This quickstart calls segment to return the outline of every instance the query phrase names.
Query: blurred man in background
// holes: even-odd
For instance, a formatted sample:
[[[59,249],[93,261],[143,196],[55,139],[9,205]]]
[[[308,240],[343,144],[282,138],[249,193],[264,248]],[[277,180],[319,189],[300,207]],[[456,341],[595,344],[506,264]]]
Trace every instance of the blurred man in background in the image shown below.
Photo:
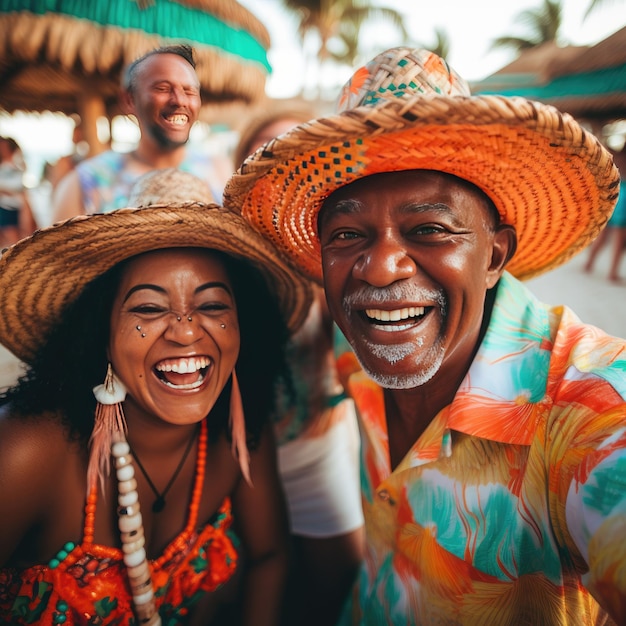
[[[208,183],[216,200],[220,199],[228,169],[206,154],[190,150],[188,144],[191,130],[199,115],[201,104],[199,79],[196,73],[192,47],[180,44],[154,49],[131,63],[123,72],[121,98],[124,111],[136,118],[140,132],[138,146],[128,154],[109,150],[83,161],[60,181],[53,197],[53,222],[76,215],[110,211],[127,206],[130,189],[139,177],[154,169],[178,168],[193,174]]]

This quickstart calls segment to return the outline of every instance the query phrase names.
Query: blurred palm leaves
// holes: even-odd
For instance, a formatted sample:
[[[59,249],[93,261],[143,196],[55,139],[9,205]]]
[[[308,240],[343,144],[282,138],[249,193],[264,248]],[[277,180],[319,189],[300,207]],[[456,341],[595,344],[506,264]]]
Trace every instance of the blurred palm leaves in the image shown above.
[[[404,23],[404,15],[390,8],[374,6],[368,2],[356,0],[284,0],[285,6],[299,16],[299,33],[302,40],[312,33],[319,38],[319,48],[316,56],[322,62],[331,59],[352,66],[358,56],[361,30],[365,22],[377,20],[385,22],[395,27],[399,34],[398,44],[403,43],[409,38]]]
[[[543,0],[543,4],[539,7],[522,11],[517,17],[517,22],[527,29],[527,36],[502,36],[492,41],[492,48],[512,48],[518,52],[539,46],[548,42],[558,42],[562,21],[562,15],[563,9],[561,0]]]

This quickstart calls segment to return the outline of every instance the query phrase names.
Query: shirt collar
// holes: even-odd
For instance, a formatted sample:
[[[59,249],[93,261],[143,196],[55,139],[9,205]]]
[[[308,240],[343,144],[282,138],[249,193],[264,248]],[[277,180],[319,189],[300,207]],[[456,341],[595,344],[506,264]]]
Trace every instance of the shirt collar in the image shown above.
[[[528,445],[532,438],[545,396],[552,348],[548,310],[521,282],[505,271],[498,284],[495,301],[487,330],[476,356],[449,409],[448,427],[464,433],[506,443]]]

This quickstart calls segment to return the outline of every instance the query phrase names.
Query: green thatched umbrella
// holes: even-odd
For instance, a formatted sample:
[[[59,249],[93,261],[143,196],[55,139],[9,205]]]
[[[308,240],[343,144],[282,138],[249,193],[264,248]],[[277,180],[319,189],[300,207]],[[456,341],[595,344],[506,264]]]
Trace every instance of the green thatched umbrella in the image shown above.
[[[597,135],[605,124],[626,118],[626,26],[592,46],[575,46],[559,47],[551,42],[524,51],[519,58],[490,76],[472,85],[472,91],[476,94],[518,95],[548,103],[590,124]]]
[[[68,115],[77,114],[81,117],[85,134],[93,152],[101,150],[96,133],[96,119],[102,115],[110,119],[120,112],[118,102],[120,72],[125,64],[158,45],[183,41],[194,46],[198,74],[201,82],[203,106],[202,120],[219,121],[233,105],[253,103],[264,95],[265,80],[270,68],[266,56],[270,41],[266,27],[244,7],[232,0],[0,0],[0,107],[10,113],[17,110],[62,112]]]

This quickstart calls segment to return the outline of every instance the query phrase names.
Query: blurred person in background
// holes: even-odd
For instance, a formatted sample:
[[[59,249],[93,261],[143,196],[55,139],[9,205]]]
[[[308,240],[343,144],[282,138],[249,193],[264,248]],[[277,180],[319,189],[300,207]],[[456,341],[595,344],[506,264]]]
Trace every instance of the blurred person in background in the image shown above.
[[[292,536],[292,566],[290,571],[285,622],[288,626],[331,626],[336,623],[363,556],[364,531],[358,479],[358,456],[359,438],[353,401],[346,396],[338,379],[333,352],[334,330],[322,289],[311,281],[315,298],[304,324],[288,343],[287,356],[296,396],[283,393],[279,399],[279,409],[275,416],[275,431],[277,439],[279,472],[286,495]],[[249,155],[278,135],[314,117],[314,111],[307,104],[271,102],[257,112],[242,130],[233,156],[237,167]]]
[[[620,190],[618,200],[614,210],[605,228],[589,248],[589,256],[583,269],[587,272],[592,272],[598,254],[612,239],[612,248],[608,279],[614,282],[621,282],[619,271],[622,258],[626,252],[626,142],[625,140],[620,151],[611,151],[620,173]]]
[[[192,48],[184,43],[154,49],[129,64],[123,71],[120,99],[125,113],[135,116],[141,134],[137,147],[127,154],[109,150],[82,161],[60,181],[53,195],[53,221],[81,214],[104,212],[127,206],[130,189],[139,177],[152,170],[174,167],[191,173],[206,181],[215,199],[221,198],[224,181],[230,173],[227,159],[215,159],[199,150],[191,150],[188,145],[191,129],[198,118],[201,106],[200,85],[196,71]]]
[[[53,190],[57,187],[58,183],[82,161],[86,158],[90,147],[83,137],[82,123],[78,116],[72,116],[74,123],[74,127],[72,133],[72,153],[59,157],[55,162],[47,162],[44,167],[43,177],[50,185]]]
[[[4,248],[13,244],[22,238],[31,234],[37,227],[31,208],[23,181],[25,166],[21,148],[13,138],[7,137],[0,137],[0,247]]]

